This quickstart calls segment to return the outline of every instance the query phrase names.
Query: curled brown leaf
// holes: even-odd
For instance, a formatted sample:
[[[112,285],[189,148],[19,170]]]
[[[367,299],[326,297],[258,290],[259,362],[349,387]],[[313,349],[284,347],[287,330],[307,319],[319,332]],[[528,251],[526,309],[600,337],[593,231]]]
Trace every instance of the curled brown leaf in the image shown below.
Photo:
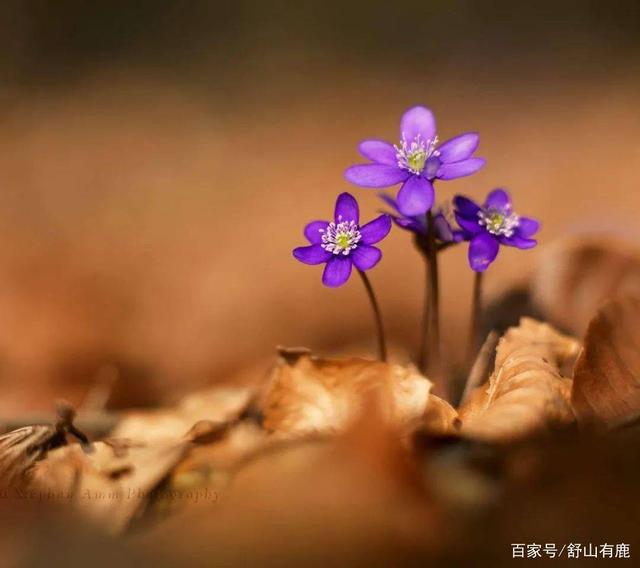
[[[458,433],[460,421],[458,417],[458,412],[445,400],[435,395],[430,394],[425,413],[423,417],[422,426],[425,431],[431,434],[442,435],[449,435]]]
[[[510,328],[498,344],[494,371],[488,382],[474,391],[469,400],[460,410],[463,434],[490,440],[509,440],[552,425],[571,423],[574,419],[569,402],[571,380],[560,375],[560,369],[565,362],[577,355],[579,344],[576,340],[561,334],[548,325],[528,318],[523,318],[518,327]]]
[[[263,400],[264,425],[266,429],[284,436],[298,436],[313,433],[332,433],[343,432],[363,411],[373,392],[381,400],[387,422],[401,428],[407,428],[418,423],[426,409],[432,383],[413,368],[356,358],[348,359],[324,359],[313,357],[305,352],[295,357],[281,357],[272,374],[270,385]]]
[[[639,295],[640,285],[640,248],[636,245],[612,238],[575,238],[559,241],[543,251],[531,287],[536,306],[540,309],[548,321],[581,337],[589,322],[605,300],[615,297],[620,297],[630,294]]]
[[[51,425],[33,425],[23,427],[7,433],[0,436],[0,485],[5,486],[21,485],[26,479],[35,463],[44,456],[51,447],[64,443],[64,434]]]
[[[638,336],[640,325],[640,300],[633,298],[608,301],[589,324],[584,343],[584,348],[576,364],[571,401],[576,415],[580,422],[605,427],[615,427],[632,421],[640,417],[640,340]]]

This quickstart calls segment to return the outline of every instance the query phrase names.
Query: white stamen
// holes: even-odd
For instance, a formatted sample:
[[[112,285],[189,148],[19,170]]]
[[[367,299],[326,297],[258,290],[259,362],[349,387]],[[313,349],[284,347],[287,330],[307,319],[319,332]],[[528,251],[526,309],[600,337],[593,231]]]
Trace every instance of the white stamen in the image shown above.
[[[353,250],[357,248],[357,244],[361,239],[361,234],[358,226],[355,221],[342,221],[342,217],[338,216],[338,223],[330,222],[326,229],[320,229],[322,236],[322,248],[336,255],[340,254],[347,255]]]
[[[436,148],[438,141],[437,135],[432,139],[424,141],[419,133],[409,144],[403,134],[400,145],[394,145],[398,167],[407,170],[416,175],[422,172],[428,159],[433,156],[439,156],[440,152]]]
[[[513,236],[515,230],[519,225],[519,216],[515,213],[511,213],[510,208],[506,210],[492,209],[482,209],[478,211],[479,223],[486,228],[488,232],[495,235],[509,237]]]

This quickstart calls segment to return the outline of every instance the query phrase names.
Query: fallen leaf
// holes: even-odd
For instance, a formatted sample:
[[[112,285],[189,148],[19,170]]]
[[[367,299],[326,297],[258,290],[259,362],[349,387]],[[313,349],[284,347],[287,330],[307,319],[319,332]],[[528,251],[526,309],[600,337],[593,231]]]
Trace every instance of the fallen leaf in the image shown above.
[[[264,428],[283,436],[300,436],[312,433],[342,433],[366,408],[370,393],[375,393],[383,399],[386,420],[399,428],[409,428],[419,422],[426,409],[432,383],[413,368],[356,358],[346,359],[322,359],[304,353],[294,356],[281,357],[272,374],[271,381],[263,400]]]
[[[88,449],[74,443],[49,452],[46,458],[34,465],[30,490],[47,499],[70,505],[82,515],[102,525],[109,531],[115,533],[121,532],[143,513],[153,495],[153,491],[185,455],[187,444],[166,444],[156,443],[153,447],[122,440],[108,442],[96,442]]]
[[[225,426],[238,419],[247,408],[254,397],[254,389],[246,386],[222,385],[188,395],[176,407],[151,411],[134,411],[126,414],[111,435],[117,438],[128,438],[138,441],[144,441],[150,443],[158,442],[177,441],[188,435],[198,434],[190,431],[198,422],[208,421],[210,430]]]
[[[640,300],[632,298],[607,302],[589,324],[584,343],[584,348],[576,364],[571,401],[577,418],[580,422],[599,426],[614,427],[630,422],[640,417],[640,343],[638,333],[640,326]]]
[[[176,565],[199,565],[198,559],[215,557],[217,563],[227,566],[247,565],[260,566],[272,565],[297,566],[309,561],[318,566],[395,565],[399,554],[436,549],[448,541],[453,531],[436,522],[430,499],[410,453],[395,429],[390,427],[375,403],[370,414],[360,416],[343,436],[313,436],[302,439],[280,439],[270,436],[271,442],[244,459],[226,493],[215,508],[191,507],[139,538],[138,542],[147,550],[161,546]]]
[[[535,305],[541,310],[547,321],[578,336],[583,335],[590,320],[605,301],[614,297],[640,294],[640,247],[614,238],[597,238],[575,238],[559,241],[543,250],[531,284]]]
[[[422,420],[422,428],[429,433],[439,435],[448,435],[458,433],[460,422],[457,411],[445,400],[435,395],[430,394],[425,413]]]
[[[209,496],[209,502],[214,495],[217,500],[217,494],[225,490],[232,479],[235,471],[243,461],[259,450],[267,448],[274,440],[268,436],[267,432],[252,421],[243,421],[228,429],[220,440],[215,443],[193,446],[188,455],[175,469],[168,480],[166,494],[170,497],[175,494],[185,494],[190,492],[196,496],[203,494]],[[184,502],[187,506],[207,504],[207,500],[195,498]],[[168,502],[164,498],[167,508],[176,504]]]
[[[0,436],[0,485],[5,486],[21,485],[26,479],[34,464],[45,455],[49,449],[65,443],[64,433],[52,425],[33,425],[20,428]]]
[[[463,434],[487,440],[506,440],[518,437],[539,429],[545,429],[552,425],[571,423],[574,419],[569,401],[571,380],[561,376],[560,369],[565,362],[576,356],[579,350],[579,342],[558,332],[549,325],[524,317],[518,327],[510,328],[498,343],[494,370],[488,382],[474,391],[468,402],[460,410]]]

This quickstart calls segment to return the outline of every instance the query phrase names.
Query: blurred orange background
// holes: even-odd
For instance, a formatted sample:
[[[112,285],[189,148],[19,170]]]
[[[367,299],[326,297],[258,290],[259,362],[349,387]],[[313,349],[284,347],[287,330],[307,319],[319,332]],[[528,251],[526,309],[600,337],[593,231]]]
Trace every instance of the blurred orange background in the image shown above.
[[[397,138],[399,118],[405,107],[424,103],[436,112],[441,141],[466,130],[479,130],[486,167],[473,177],[439,184],[436,189],[439,201],[461,192],[479,198],[498,185],[511,189],[517,210],[542,219],[541,245],[575,232],[611,232],[638,240],[640,127],[640,7],[637,2],[458,2],[430,1],[307,2],[65,1],[9,1],[1,7],[0,233],[0,415],[50,409],[53,398],[66,397],[77,403],[105,369],[116,369],[120,380],[113,404],[150,404],[211,380],[232,380],[244,374],[261,372],[277,345],[304,345],[322,353],[370,353],[373,346],[370,313],[357,280],[336,291],[322,288],[319,267],[305,267],[292,259],[290,249],[303,243],[301,229],[308,220],[330,215],[337,192],[352,190],[368,218],[381,207],[374,191],[350,187],[341,177],[345,167],[358,161],[356,142],[365,137]],[[397,357],[407,358],[417,343],[424,268],[407,235],[395,230],[383,244],[384,260],[372,273]],[[466,265],[465,246],[442,255],[443,330],[450,359],[461,360],[459,339],[465,335],[472,276]],[[525,277],[538,252],[503,251],[486,278],[489,295]]]

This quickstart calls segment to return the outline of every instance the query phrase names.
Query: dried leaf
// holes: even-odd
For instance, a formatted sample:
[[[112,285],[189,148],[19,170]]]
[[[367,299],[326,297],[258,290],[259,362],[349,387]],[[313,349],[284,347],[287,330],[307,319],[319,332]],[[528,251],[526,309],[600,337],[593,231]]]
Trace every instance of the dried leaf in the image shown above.
[[[640,417],[640,343],[638,332],[640,325],[640,300],[631,298],[608,302],[598,313],[589,325],[584,344],[584,349],[576,364],[571,401],[579,422],[608,427],[615,427],[632,421]]]
[[[168,483],[168,494],[173,490],[178,492],[208,490],[212,494],[224,490],[231,480],[235,469],[241,461],[257,451],[266,447],[273,441],[266,431],[253,422],[243,421],[227,430],[224,436],[216,443],[196,446],[189,452],[189,456],[179,464],[172,473]],[[188,502],[189,505],[203,503],[195,499]]]
[[[181,564],[191,565],[199,558],[215,557],[220,564],[261,566],[273,564],[274,557],[279,565],[298,566],[312,559],[319,566],[350,566],[363,564],[363,558],[373,564],[393,565],[398,550],[423,550],[437,547],[447,540],[450,530],[441,530],[443,523],[436,524],[431,505],[418,471],[396,430],[391,428],[374,406],[372,413],[360,417],[345,435],[291,440],[276,439],[270,435],[271,445],[262,448],[243,461],[224,498],[220,500],[213,513],[209,507],[194,507],[142,537],[145,548],[160,544],[169,552],[178,552],[183,559]]]
[[[24,482],[34,464],[46,454],[47,450],[57,445],[65,443],[64,434],[52,425],[35,425],[23,427],[0,436],[0,483],[5,486],[19,485]]]
[[[354,358],[350,359],[321,359],[302,353],[297,357],[281,358],[273,372],[270,386],[263,400],[264,425],[266,429],[285,436],[298,436],[313,433],[335,433],[344,431],[365,408],[373,392],[382,399],[387,421],[397,426],[406,428],[418,423],[426,408],[432,383],[413,368]]]
[[[524,317],[518,327],[509,329],[501,339],[497,348],[495,368],[487,384],[480,387],[473,393],[469,401],[460,411],[462,422],[462,432],[471,436],[492,440],[508,440],[557,423],[570,423],[574,420],[569,401],[571,380],[561,377],[560,367],[568,360],[576,356],[580,343],[557,332],[551,326]]]
[[[548,321],[581,337],[589,322],[604,301],[610,298],[631,294],[638,296],[640,288],[640,249],[636,246],[617,240],[600,238],[578,238],[559,242],[545,249],[532,282],[532,290],[536,304],[542,311]]]
[[[254,395],[252,388],[243,386],[218,386],[213,388],[194,393],[186,397],[175,408],[163,409],[154,411],[134,412],[127,414],[112,433],[113,437],[130,439],[152,443],[158,442],[177,441],[188,435],[198,435],[191,429],[199,422],[208,421],[210,431],[223,427],[234,421],[246,410]]]
[[[458,433],[460,422],[457,411],[445,400],[430,393],[425,414],[424,413],[422,424],[423,429],[429,433],[440,435],[448,435]]]
[[[102,524],[111,532],[120,532],[144,511],[154,490],[184,456],[187,449],[187,444],[157,444],[150,446],[123,441],[93,443],[89,452],[76,443],[49,452],[46,458],[35,465],[31,487],[35,491],[72,504],[79,513]]]

